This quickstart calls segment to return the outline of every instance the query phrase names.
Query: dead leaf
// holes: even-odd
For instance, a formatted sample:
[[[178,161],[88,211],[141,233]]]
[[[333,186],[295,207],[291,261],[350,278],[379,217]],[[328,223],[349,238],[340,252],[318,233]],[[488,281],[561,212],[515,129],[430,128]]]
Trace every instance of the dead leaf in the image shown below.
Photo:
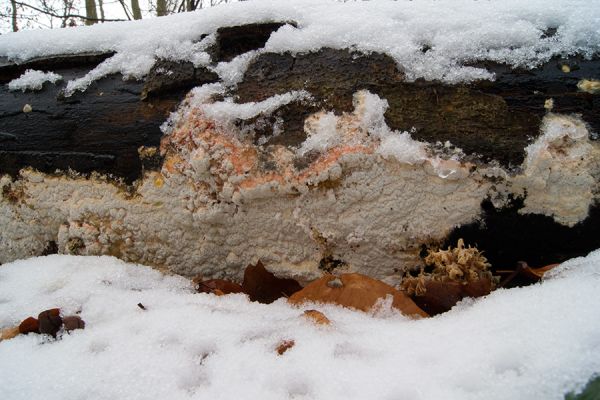
[[[551,264],[538,268],[531,268],[525,261],[518,261],[515,270],[502,270],[496,271],[500,274],[507,275],[498,286],[501,287],[505,287],[516,286],[533,282],[537,282],[543,278],[544,274],[560,265],[560,263]],[[518,278],[525,278],[524,280]]]
[[[68,332],[73,330],[80,329],[84,329],[85,327],[85,322],[78,316],[68,316],[63,318],[64,329]]]
[[[43,334],[48,334],[55,337],[62,325],[62,318],[60,315],[60,309],[56,308],[53,309],[45,310],[38,315],[39,327],[39,332]]]
[[[384,299],[390,294],[393,298],[392,306],[406,315],[415,315],[425,317],[429,316],[422,310],[405,294],[385,283],[361,274],[353,273],[351,274],[342,274],[338,277],[328,274],[308,285],[300,291],[291,296],[288,300],[291,304],[300,304],[309,301],[327,303],[331,303],[364,311],[369,311],[377,303],[379,299]],[[328,284],[333,280],[336,284]],[[341,281],[341,285],[337,281]]]
[[[302,289],[299,283],[293,279],[287,279],[279,278],[267,270],[260,261],[255,265],[251,265],[246,268],[244,275],[244,280],[242,286],[244,293],[248,294],[252,301],[269,304],[282,297],[288,297]]]
[[[331,321],[321,312],[317,310],[311,309],[312,310],[308,310],[304,311],[303,316],[304,317],[310,320],[314,323],[320,325],[330,325]]]
[[[461,300],[466,297],[480,297],[489,294],[493,288],[492,281],[487,277],[467,283],[463,283],[449,280],[445,281],[430,280],[426,280],[424,286],[426,291],[421,295],[414,295],[412,298],[417,305],[430,315],[436,315],[448,311]]]
[[[19,328],[17,325],[16,327],[12,327],[3,329],[0,332],[0,341],[7,340],[11,339],[19,335]]]
[[[242,286],[233,282],[227,280],[217,279],[207,280],[198,282],[196,288],[199,293],[211,293],[217,295],[221,295],[235,293],[242,293],[243,291]]]
[[[553,264],[538,268],[532,268],[525,263],[525,265],[523,268],[523,273],[529,277],[533,279],[539,280],[543,277],[545,273],[551,270],[560,265],[559,263]]]
[[[277,353],[280,355],[284,354],[284,353],[295,345],[295,341],[293,340],[282,340],[278,345],[276,349]]]
[[[37,319],[33,317],[28,317],[20,323],[19,328],[19,332],[22,334],[35,333],[39,333],[39,323]]]

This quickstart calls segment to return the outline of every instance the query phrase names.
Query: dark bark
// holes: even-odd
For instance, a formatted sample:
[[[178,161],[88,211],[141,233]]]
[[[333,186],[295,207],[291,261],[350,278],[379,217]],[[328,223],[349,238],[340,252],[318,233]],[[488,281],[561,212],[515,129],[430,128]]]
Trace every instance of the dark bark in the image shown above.
[[[204,84],[218,81],[218,77],[215,73],[204,68],[195,68],[191,62],[177,62],[166,60],[158,60],[146,78],[141,95],[142,99],[144,99],[175,91],[187,89]]]
[[[339,113],[352,110],[352,94],[358,90],[367,89],[388,100],[389,108],[386,114],[387,123],[393,129],[407,131],[416,128],[412,138],[435,143],[449,141],[471,155],[481,158],[485,161],[496,160],[506,166],[518,166],[523,162],[525,148],[532,137],[537,135],[542,117],[546,112],[544,105],[545,99],[554,98],[554,112],[567,113],[579,113],[595,132],[600,132],[600,100],[598,96],[578,91],[577,82],[581,79],[600,75],[600,61],[576,59],[552,61],[535,70],[514,70],[502,65],[489,65],[497,77],[496,81],[483,81],[472,84],[451,85],[428,81],[404,82],[402,71],[397,70],[395,62],[386,55],[373,53],[365,55],[344,50],[323,49],[318,52],[294,56],[290,54],[263,54],[251,64],[236,93],[240,102],[263,100],[273,95],[301,89],[307,90],[318,100],[314,107],[292,106],[281,110],[278,116],[284,118],[285,137],[276,137],[273,142],[297,145],[305,139],[303,128],[304,116],[323,108]],[[565,62],[576,63],[579,68],[567,74],[559,66]]]
[[[5,82],[18,77],[26,68],[50,69],[62,75],[64,79],[60,85],[45,84],[43,90],[36,92],[9,92],[6,85],[0,86],[0,120],[2,124],[0,135],[0,171],[16,175],[21,168],[29,166],[45,172],[70,169],[83,173],[98,172],[124,178],[128,183],[138,178],[142,171],[142,163],[137,152],[140,146],[158,146],[162,134],[159,128],[191,87],[216,80],[216,75],[204,69],[196,69],[189,63],[178,64],[160,60],[146,82],[124,81],[121,75],[110,76],[93,83],[85,92],[78,92],[65,99],[60,93],[67,80],[77,77],[109,55],[91,55],[65,56],[33,61],[24,65],[0,67],[0,80]],[[161,66],[174,71],[173,75],[159,74],[155,72]],[[33,111],[29,113],[22,113],[24,104],[31,104]],[[148,97],[147,101],[141,101],[142,96]]]
[[[456,228],[447,239],[443,247],[455,244],[459,238],[463,238],[466,244],[474,245],[485,251],[485,256],[496,270],[510,270],[516,267],[517,261],[526,261],[531,267],[541,267],[549,264],[562,262],[574,257],[583,256],[595,249],[600,248],[600,205],[596,205],[591,208],[587,219],[570,228],[555,222],[552,217],[534,214],[520,214],[519,209],[523,208],[523,199],[516,199],[508,206],[497,210],[489,201],[484,201],[482,205],[483,214],[482,221]]]
[[[249,51],[262,48],[268,40],[271,34],[287,23],[274,22],[276,23],[261,23],[230,27],[222,27],[217,30],[218,42],[214,52],[216,61],[229,61],[236,57]]]

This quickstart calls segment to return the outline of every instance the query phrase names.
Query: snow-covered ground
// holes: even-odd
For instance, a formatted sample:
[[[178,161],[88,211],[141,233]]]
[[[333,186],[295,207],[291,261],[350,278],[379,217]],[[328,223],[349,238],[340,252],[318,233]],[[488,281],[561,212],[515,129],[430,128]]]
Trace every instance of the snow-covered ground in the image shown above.
[[[0,399],[289,399],[516,399],[539,400],[562,399],[565,392],[580,389],[593,374],[600,372],[600,250],[585,257],[566,262],[540,284],[524,288],[497,291],[483,299],[464,301],[446,314],[424,320],[410,320],[384,307],[371,315],[331,306],[316,306],[332,320],[331,326],[318,326],[301,317],[302,311],[281,300],[269,306],[250,302],[242,295],[218,296],[194,293],[188,280],[107,257],[47,256],[0,265],[0,327],[13,326],[28,316],[52,307],[60,307],[66,315],[80,312],[87,328],[64,335],[58,340],[34,334],[0,342]],[[280,340],[294,340],[296,345],[281,356],[275,350]]]

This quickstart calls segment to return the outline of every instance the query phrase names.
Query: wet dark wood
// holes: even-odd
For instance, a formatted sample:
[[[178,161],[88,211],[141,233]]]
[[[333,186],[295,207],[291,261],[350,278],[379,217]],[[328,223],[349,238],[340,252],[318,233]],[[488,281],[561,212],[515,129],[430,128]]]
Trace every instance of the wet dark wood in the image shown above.
[[[207,83],[217,82],[219,78],[217,74],[203,67],[196,67],[190,62],[177,62],[169,60],[158,60],[155,64],[146,78],[140,97],[144,100],[148,98],[156,98],[174,92],[188,90],[196,86],[200,86]]]
[[[138,147],[143,146],[158,146],[162,135],[159,127],[176,107],[187,90],[178,88],[149,101],[140,101],[144,82],[122,80],[122,75],[112,75],[95,82],[84,92],[77,92],[70,97],[60,95],[66,81],[83,75],[94,66],[85,65],[53,69],[65,78],[57,85],[46,83],[41,91],[32,92],[8,91],[7,85],[0,86],[0,172],[16,175],[21,168],[32,167],[44,172],[65,171],[69,169],[86,174],[94,171],[122,178],[131,183],[141,175],[142,163],[138,155]],[[32,112],[24,113],[23,108],[27,103],[32,107]]]
[[[59,69],[69,69],[76,67],[83,69],[87,67],[91,69],[95,66],[113,55],[114,52],[95,53],[89,52],[88,53],[66,54],[43,57],[30,59],[24,62],[17,63],[9,60],[4,57],[0,57],[0,84],[8,83],[13,79],[18,78],[25,70],[29,69],[49,71],[53,71]]]
[[[596,133],[600,130],[600,97],[579,91],[576,86],[580,79],[600,76],[600,63],[598,59],[586,60],[575,58],[564,60],[553,60],[534,70],[515,70],[503,65],[494,64],[478,65],[489,69],[497,75],[496,81],[482,81],[469,84],[452,85],[422,80],[407,82],[393,60],[386,55],[374,53],[368,55],[343,50],[323,49],[317,52],[296,55],[263,53],[249,67],[235,94],[240,102],[263,100],[273,95],[301,89],[309,91],[316,100],[314,105],[290,105],[278,112],[276,116],[284,120],[285,136],[274,137],[269,143],[297,145],[304,140],[303,121],[307,114],[323,108],[339,113],[352,110],[352,96],[357,90],[366,89],[388,100],[389,108],[386,114],[387,124],[394,129],[404,131],[415,129],[412,136],[416,139],[435,143],[449,141],[471,155],[485,161],[496,160],[506,166],[519,166],[524,158],[524,149],[538,133],[541,120],[546,111],[544,104],[546,99],[553,98],[556,112],[580,114]],[[560,67],[564,64],[573,65],[572,71],[566,74]]]
[[[159,60],[143,81],[124,80],[121,75],[108,76],[94,83],[84,92],[78,92],[69,97],[62,96],[61,92],[67,81],[84,75],[114,53],[83,53],[79,54],[53,56],[16,63],[0,57],[0,161],[0,172],[16,176],[22,168],[31,167],[44,172],[50,172],[71,170],[85,174],[95,171],[132,182],[140,177],[143,169],[160,167],[160,157],[141,161],[138,154],[139,146],[158,146],[162,135],[160,127],[192,87],[217,81],[219,76],[203,67],[194,67],[192,63]],[[210,51],[215,61],[227,61],[245,52],[263,47],[271,34],[287,22],[266,22],[242,26],[224,27],[217,30],[216,44]],[[10,92],[5,84],[20,76],[27,68],[55,72],[63,76],[64,80],[56,85],[46,83],[41,91]],[[26,103],[32,106],[32,112],[22,112]]]
[[[222,27],[217,30],[217,41],[216,46],[212,49],[213,55],[213,59],[217,61],[229,61],[238,56],[253,50],[263,48],[273,32],[287,24],[296,25],[292,22],[266,22],[264,23],[258,23],[227,27]]]
[[[497,210],[490,201],[484,201],[482,205],[483,216],[481,221],[456,228],[447,239],[442,247],[446,247],[456,242],[459,238],[463,238],[466,245],[473,245],[484,251],[484,254],[495,270],[511,270],[517,267],[517,261],[524,261],[533,267],[540,267],[550,264],[563,262],[570,258],[587,255],[591,251],[600,247],[600,206],[596,205],[591,207],[588,218],[571,228],[558,223],[551,217],[535,214],[520,214],[518,210],[523,207],[523,199],[516,199],[508,206]]]

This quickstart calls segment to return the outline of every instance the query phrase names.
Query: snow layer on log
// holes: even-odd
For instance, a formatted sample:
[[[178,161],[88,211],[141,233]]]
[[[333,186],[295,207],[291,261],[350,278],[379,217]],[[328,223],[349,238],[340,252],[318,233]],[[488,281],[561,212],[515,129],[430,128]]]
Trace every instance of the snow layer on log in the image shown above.
[[[210,60],[208,46],[214,42],[216,31],[221,27],[273,21],[294,22],[277,29],[260,52],[309,52],[325,47],[379,52],[391,55],[410,81],[419,78],[449,82],[467,82],[480,79],[494,79],[494,74],[484,68],[470,66],[479,61],[492,61],[531,68],[557,55],[580,54],[589,57],[600,50],[600,35],[597,29],[600,9],[583,0],[549,2],[545,0],[488,2],[477,2],[466,0],[447,2],[430,1],[350,2],[303,0],[285,2],[268,0],[237,3],[218,8],[148,20],[123,23],[113,23],[70,29],[9,33],[0,37],[0,55],[17,62],[60,54],[88,52],[117,52],[85,77],[69,82],[69,90],[81,90],[92,81],[108,74],[120,72],[125,76],[140,78],[149,72],[156,58],[194,62],[195,66],[207,64]],[[242,75],[250,57],[246,55],[220,70],[230,77],[229,82],[234,83]]]

